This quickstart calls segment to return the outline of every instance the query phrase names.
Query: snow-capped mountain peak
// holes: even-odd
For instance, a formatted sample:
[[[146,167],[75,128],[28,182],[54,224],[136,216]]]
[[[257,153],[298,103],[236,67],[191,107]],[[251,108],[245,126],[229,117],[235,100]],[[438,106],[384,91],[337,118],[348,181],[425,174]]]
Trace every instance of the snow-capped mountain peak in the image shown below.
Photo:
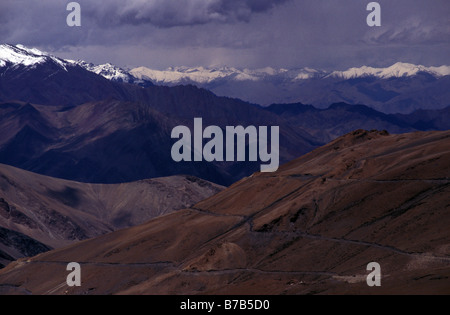
[[[14,45],[4,44],[0,46],[0,67],[11,66],[15,67],[19,65],[27,67],[33,68],[40,64],[51,62],[65,71],[68,71],[68,67],[74,67],[79,66],[91,72],[98,74],[111,81],[125,82],[139,84],[148,86],[152,84],[148,82],[143,82],[130,75],[128,71],[109,63],[101,65],[96,65],[80,60],[66,60],[58,58],[52,55],[34,48],[29,48],[22,45]]]
[[[7,44],[2,44],[4,45],[0,45],[0,60],[4,67],[7,63],[16,64],[21,64],[25,66],[30,66],[35,64],[44,62],[45,58],[42,53],[36,49],[30,50],[25,48],[24,46],[20,45],[15,46]]]
[[[129,74],[127,70],[120,68],[110,63],[100,65],[96,65],[80,60],[74,61],[70,60],[69,62],[80,66],[91,72],[95,73],[104,77],[109,80],[120,82],[126,82],[130,83],[135,81],[133,76]]]
[[[56,57],[41,51],[35,48],[30,49],[22,45],[16,45],[2,44],[0,47],[0,67],[3,67],[9,64],[16,65],[20,65],[28,67],[32,67],[46,62],[51,61],[55,63],[59,66],[66,71],[67,62],[62,59]]]

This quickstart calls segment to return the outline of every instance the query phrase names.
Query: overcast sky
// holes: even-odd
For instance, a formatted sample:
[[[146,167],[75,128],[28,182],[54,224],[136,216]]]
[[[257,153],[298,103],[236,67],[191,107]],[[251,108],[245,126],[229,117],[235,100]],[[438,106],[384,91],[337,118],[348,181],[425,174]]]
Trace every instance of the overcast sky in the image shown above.
[[[366,24],[368,0],[152,0],[77,0],[81,7],[81,27],[68,27],[66,23],[66,5],[71,1],[55,0],[0,0],[0,43],[22,44],[42,49],[64,58],[81,59],[98,64],[108,62],[124,67],[145,66],[156,69],[162,69],[172,66],[230,66],[242,68],[260,68],[268,66],[279,68],[296,68],[309,67],[327,70],[342,70],[352,66],[387,66],[399,61],[427,65],[450,65],[450,0],[379,0],[382,11],[382,27],[370,27]]]

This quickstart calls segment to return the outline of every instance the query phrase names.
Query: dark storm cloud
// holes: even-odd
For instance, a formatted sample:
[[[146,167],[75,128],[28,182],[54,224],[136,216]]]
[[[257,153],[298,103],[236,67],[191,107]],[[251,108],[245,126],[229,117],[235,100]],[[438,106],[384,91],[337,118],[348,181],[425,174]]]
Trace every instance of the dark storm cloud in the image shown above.
[[[79,0],[82,12],[82,27],[67,27],[66,22],[66,5],[72,0],[0,0],[0,42],[18,43],[43,49],[66,58],[82,58],[95,63],[112,62],[120,65],[145,66],[160,68],[179,65],[196,66],[224,65],[250,68],[271,66],[288,68],[309,66],[315,68],[338,69],[361,65],[386,66],[398,61],[435,65],[450,64],[450,9],[449,0],[379,0],[382,10],[382,27],[367,27],[366,20],[368,13],[366,6],[371,0],[109,0],[102,1]]]
[[[0,38],[1,42],[21,43],[40,46],[57,48],[69,45],[73,46],[99,44],[115,44],[123,42],[128,44],[130,40],[144,37],[153,28],[163,29],[176,27],[180,27],[177,32],[182,35],[185,31],[182,27],[213,24],[220,25],[251,21],[252,16],[267,12],[274,8],[292,0],[129,0],[107,0],[103,1],[81,0],[75,0],[80,4],[82,13],[82,28],[69,28],[66,24],[66,5],[71,1],[51,0],[0,0],[0,7]]]
[[[101,7],[91,4],[87,6],[87,13],[98,20],[102,25],[114,25],[129,24],[133,25],[150,24],[161,28],[204,24],[214,22],[227,23],[239,21],[244,21],[248,22],[253,14],[267,11],[275,7],[291,0],[180,0],[140,0],[122,1],[118,0],[116,1],[109,1],[108,7]]]
[[[424,44],[430,45],[442,43],[450,43],[450,20],[448,24],[442,22],[444,21],[424,20],[413,16],[384,28],[365,34],[364,40],[369,44],[378,44],[382,45],[391,43],[396,44],[415,45],[419,44],[426,45]]]

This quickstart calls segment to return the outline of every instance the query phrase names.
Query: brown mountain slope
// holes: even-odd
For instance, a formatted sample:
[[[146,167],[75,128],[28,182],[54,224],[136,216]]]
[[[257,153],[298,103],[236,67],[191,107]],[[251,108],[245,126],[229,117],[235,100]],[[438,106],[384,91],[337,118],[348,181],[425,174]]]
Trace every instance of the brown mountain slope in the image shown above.
[[[11,256],[15,258],[33,255],[40,253],[32,248],[57,248],[81,240],[101,235],[118,229],[141,224],[157,216],[188,207],[220,191],[223,187],[208,182],[191,176],[176,176],[119,184],[88,184],[47,177],[0,164],[0,227],[4,233],[0,233],[0,250],[4,256]],[[0,264],[12,260],[0,258]],[[35,245],[36,241],[45,245]]]
[[[450,131],[389,135],[383,132],[369,132],[360,130],[344,136],[327,145],[283,166],[275,173],[257,173],[191,208],[159,217],[142,225],[119,231],[13,263],[0,271],[0,287],[3,293],[68,294],[309,294],[450,293],[450,138]],[[73,261],[82,265],[82,287],[68,288],[65,282],[67,275],[66,264]],[[368,287],[366,266],[371,262],[379,262],[382,274],[381,287]]]

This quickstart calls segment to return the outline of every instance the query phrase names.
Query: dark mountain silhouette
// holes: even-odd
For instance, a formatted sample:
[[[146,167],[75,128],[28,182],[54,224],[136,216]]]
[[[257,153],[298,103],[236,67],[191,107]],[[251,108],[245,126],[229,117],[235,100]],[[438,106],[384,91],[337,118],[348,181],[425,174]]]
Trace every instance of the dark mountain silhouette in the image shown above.
[[[2,134],[0,141],[0,162],[50,176],[85,182],[115,183],[180,174],[189,174],[222,184],[228,185],[258,170],[261,162],[241,163],[173,162],[170,153],[174,141],[171,137],[171,129],[178,125],[186,125],[192,128],[194,117],[203,117],[204,126],[215,124],[224,128],[228,125],[280,125],[280,151],[282,163],[291,160],[297,155],[308,152],[321,143],[326,143],[345,133],[363,126],[368,129],[383,129],[395,134],[418,130],[440,130],[449,128],[448,109],[413,113],[409,115],[387,115],[362,105],[334,104],[324,110],[300,104],[285,104],[273,105],[265,109],[237,100],[217,97],[210,92],[191,86],[173,87],[149,87],[146,102],[128,102],[112,99],[82,104],[75,107],[60,107],[36,105],[20,102],[8,102],[0,105],[0,130]]]
[[[450,115],[448,115],[450,107],[439,110],[419,110],[407,115],[399,114],[386,114],[375,110],[365,105],[352,105],[345,103],[336,103],[331,105],[325,109],[319,109],[309,105],[305,105],[301,103],[295,103],[291,104],[273,104],[265,109],[285,119],[290,123],[299,127],[307,131],[314,136],[324,142],[328,142],[342,135],[358,128],[363,127],[370,130],[375,129],[386,130],[392,133],[403,133],[418,130],[422,131],[437,130],[446,130],[450,129]]]
[[[446,107],[446,108],[438,110],[418,110],[410,114],[406,115],[399,114],[395,116],[402,121],[419,130],[427,131],[428,130],[450,130],[450,106]]]
[[[260,108],[240,101],[217,97],[212,93],[193,87],[178,87],[174,88],[154,87],[154,91],[146,91],[149,95],[147,102],[128,102],[111,99],[83,104],[70,108],[36,105],[25,103],[7,103],[0,105],[0,130],[6,131],[0,145],[0,162],[50,176],[85,182],[108,183],[115,183],[180,174],[189,174],[219,183],[228,185],[259,169],[261,162],[241,163],[173,162],[171,155],[171,147],[175,141],[171,136],[172,129],[179,124],[192,126],[195,117],[203,117],[205,127],[210,123],[224,128],[228,125],[259,126],[280,125],[280,161],[285,162],[302,153],[308,152],[320,143],[302,129],[292,127],[279,117]]]

